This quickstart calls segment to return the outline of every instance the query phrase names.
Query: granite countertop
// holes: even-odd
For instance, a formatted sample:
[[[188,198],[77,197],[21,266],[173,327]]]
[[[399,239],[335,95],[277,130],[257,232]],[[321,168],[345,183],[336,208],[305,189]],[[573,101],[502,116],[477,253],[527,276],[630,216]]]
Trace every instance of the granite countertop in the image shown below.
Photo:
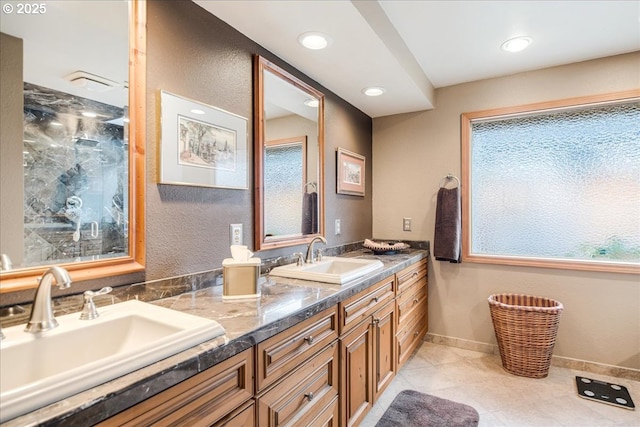
[[[383,268],[344,285],[339,285],[284,278],[266,275],[260,278],[261,296],[257,298],[238,300],[222,300],[222,286],[214,286],[153,301],[154,304],[218,321],[225,329],[226,334],[99,386],[6,422],[2,426],[10,427],[38,425],[91,425],[109,417],[214,365],[330,307],[387,277],[428,256],[428,250],[410,249],[393,255],[373,255],[369,250],[359,250],[347,253],[342,256],[378,259],[384,263]]]

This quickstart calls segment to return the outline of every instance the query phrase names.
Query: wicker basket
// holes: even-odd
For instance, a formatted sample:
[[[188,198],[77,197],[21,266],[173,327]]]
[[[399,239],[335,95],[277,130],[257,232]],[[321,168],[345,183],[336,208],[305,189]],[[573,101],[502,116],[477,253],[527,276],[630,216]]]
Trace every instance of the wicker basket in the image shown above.
[[[495,294],[490,296],[488,300],[493,324],[504,369],[513,374],[533,378],[542,378],[547,376],[556,339],[560,316],[563,310],[563,305],[559,302],[548,298],[517,294]]]

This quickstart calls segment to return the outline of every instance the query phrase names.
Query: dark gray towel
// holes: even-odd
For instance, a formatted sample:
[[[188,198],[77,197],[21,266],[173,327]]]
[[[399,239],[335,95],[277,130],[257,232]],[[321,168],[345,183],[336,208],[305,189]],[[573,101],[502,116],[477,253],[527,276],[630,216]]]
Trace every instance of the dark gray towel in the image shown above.
[[[318,194],[315,192],[307,193],[305,192],[303,197],[302,218],[302,229],[301,231],[303,235],[310,234],[314,234],[318,233]]]
[[[460,191],[459,187],[451,189],[441,187],[438,192],[437,201],[434,243],[434,256],[436,260],[443,261],[448,261],[454,263],[459,263],[461,255],[461,210]]]

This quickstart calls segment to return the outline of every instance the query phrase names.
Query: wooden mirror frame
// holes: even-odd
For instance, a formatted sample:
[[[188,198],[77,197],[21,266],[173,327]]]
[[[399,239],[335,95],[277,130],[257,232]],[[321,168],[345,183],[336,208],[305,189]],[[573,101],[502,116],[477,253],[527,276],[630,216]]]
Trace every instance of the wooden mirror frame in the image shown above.
[[[257,54],[254,58],[254,182],[254,251],[266,250],[305,244],[309,242],[316,236],[324,236],[325,229],[324,164],[324,94],[289,73],[283,69]],[[305,92],[319,100],[318,111],[318,195],[320,200],[318,206],[319,223],[318,233],[298,236],[294,237],[272,238],[266,241],[264,234],[264,158],[264,147],[266,143],[265,132],[264,101],[264,71],[268,71],[281,78],[295,87]]]
[[[146,112],[145,103],[146,79],[146,0],[131,0],[129,19],[129,162],[129,232],[128,252],[126,256],[96,261],[62,263],[56,264],[67,269],[73,281],[82,281],[137,272],[144,270],[145,260],[145,133]],[[33,288],[37,285],[38,279],[50,266],[38,267],[12,270],[4,272],[0,275],[0,293],[4,293]]]

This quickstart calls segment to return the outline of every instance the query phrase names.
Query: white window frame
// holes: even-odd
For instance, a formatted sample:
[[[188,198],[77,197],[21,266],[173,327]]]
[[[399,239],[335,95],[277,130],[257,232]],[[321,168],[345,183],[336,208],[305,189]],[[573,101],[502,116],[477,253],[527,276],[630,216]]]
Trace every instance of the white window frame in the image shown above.
[[[577,109],[606,103],[632,101],[640,99],[640,89],[621,92],[567,99],[503,108],[461,114],[462,210],[462,231],[463,235],[462,254],[462,261],[467,262],[565,269],[640,274],[640,264],[598,260],[562,259],[533,257],[490,255],[471,253],[471,204],[470,200],[471,184],[471,154],[472,122],[480,120],[499,119],[535,114],[565,109]]]

